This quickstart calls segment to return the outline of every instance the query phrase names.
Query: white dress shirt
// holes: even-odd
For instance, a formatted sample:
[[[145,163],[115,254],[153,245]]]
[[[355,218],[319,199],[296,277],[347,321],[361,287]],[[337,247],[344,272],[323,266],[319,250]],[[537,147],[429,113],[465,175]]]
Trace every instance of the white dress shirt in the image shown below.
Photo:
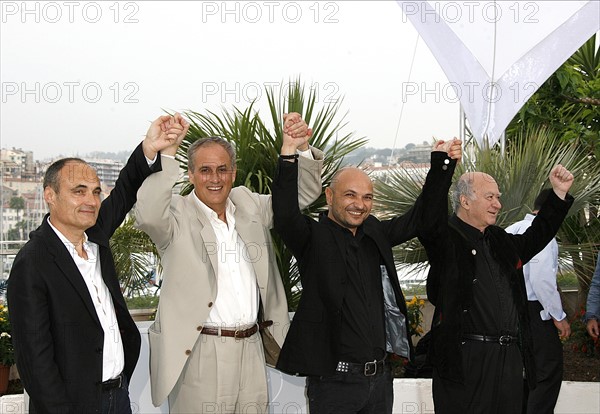
[[[557,289],[556,276],[558,268],[558,246],[556,240],[552,239],[550,243],[527,263],[524,267],[525,284],[529,301],[539,301],[543,308],[540,314],[541,320],[548,320],[552,318],[558,321],[562,320],[567,316],[563,310],[560,295]],[[533,214],[527,214],[524,220],[517,222],[506,228],[506,231],[513,234],[522,234],[530,227],[535,217]]]
[[[217,213],[198,199],[194,192],[193,198],[203,212],[208,218],[216,236],[218,257],[217,280],[217,295],[206,322],[207,326],[228,327],[233,328],[246,327],[256,323],[258,312],[259,294],[257,280],[252,264],[248,257],[245,243],[241,238],[235,228],[235,207],[228,197],[226,204],[226,210],[227,224],[219,219]]]
[[[63,243],[74,261],[87,287],[104,332],[102,382],[117,377],[124,370],[124,353],[122,340],[111,295],[102,277],[99,255],[99,248],[97,244],[89,241],[87,236],[84,232],[84,239],[83,248],[87,254],[87,260],[79,256],[73,244],[52,224],[49,217],[47,222]]]

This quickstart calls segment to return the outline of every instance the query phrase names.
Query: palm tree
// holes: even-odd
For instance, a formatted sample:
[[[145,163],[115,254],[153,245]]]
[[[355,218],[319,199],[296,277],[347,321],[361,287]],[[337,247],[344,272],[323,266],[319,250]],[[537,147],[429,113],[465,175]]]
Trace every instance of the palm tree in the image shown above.
[[[114,233],[110,240],[110,246],[115,264],[116,272],[122,289],[126,297],[131,297],[143,295],[147,293],[147,287],[150,280],[150,272],[157,269],[159,256],[156,247],[149,237],[143,231],[139,230],[134,227],[134,217],[128,217],[118,229]]]
[[[187,171],[187,148],[198,139],[210,136],[219,136],[233,143],[237,153],[237,172],[235,185],[243,185],[256,192],[270,195],[279,152],[282,142],[282,124],[283,114],[289,112],[299,112],[313,130],[311,145],[324,150],[325,154],[323,173],[324,184],[328,184],[333,174],[340,166],[343,161],[343,157],[364,144],[367,140],[355,138],[353,133],[342,133],[341,130],[345,127],[344,116],[339,117],[338,112],[341,106],[341,100],[334,101],[317,110],[317,96],[314,89],[310,89],[307,97],[303,85],[299,79],[291,83],[286,96],[281,91],[277,96],[272,88],[266,90],[269,107],[268,119],[261,117],[252,104],[245,109],[222,110],[221,114],[209,111],[202,113],[190,110],[184,113],[191,123],[189,131],[178,151],[178,156],[182,170]],[[273,246],[282,278],[290,310],[295,310],[301,291],[299,272],[291,254],[285,247],[278,235],[273,232]],[[325,206],[325,198],[323,194],[306,212],[315,214]],[[181,194],[188,194],[192,189],[191,183],[182,180]]]
[[[558,140],[556,134],[540,128],[526,132],[527,136],[513,141],[503,156],[497,149],[483,148],[475,148],[457,169],[457,175],[467,171],[483,171],[495,177],[501,191],[503,208],[497,219],[497,225],[504,227],[520,219],[530,210],[534,200],[541,189],[548,186],[547,178],[552,167],[558,163],[565,165],[576,177],[570,192],[576,199],[558,236],[561,254],[561,263],[565,265],[571,262],[579,279],[583,281],[587,280],[587,288],[594,268],[592,257],[598,251],[595,243],[572,236],[583,228],[589,233],[595,230],[588,219],[582,225],[582,219],[589,216],[590,206],[597,205],[600,194],[600,166],[593,157],[583,157],[579,146]],[[424,173],[420,176],[402,168],[388,175],[387,181],[376,181],[376,206],[382,218],[404,212],[410,207],[419,193],[424,179]],[[395,249],[395,258],[400,267],[422,270],[426,265],[425,252],[418,242],[413,240]],[[598,240],[599,232],[586,240]]]

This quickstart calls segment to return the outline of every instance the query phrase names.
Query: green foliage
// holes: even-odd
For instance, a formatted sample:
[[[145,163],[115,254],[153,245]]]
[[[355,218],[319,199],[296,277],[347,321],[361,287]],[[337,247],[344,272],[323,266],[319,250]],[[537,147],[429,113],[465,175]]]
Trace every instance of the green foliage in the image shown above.
[[[125,299],[128,309],[153,309],[157,308],[159,300],[159,296],[153,295],[140,295],[142,296],[130,297]]]
[[[562,290],[573,289],[577,289],[578,285],[578,280],[576,274],[573,272],[562,272],[557,275],[557,286]]]
[[[21,197],[12,197],[9,202],[9,206],[12,210],[13,209],[21,210],[25,208],[25,200]]]
[[[422,335],[424,331],[422,326],[423,320],[423,315],[422,310],[425,305],[425,301],[423,299],[419,299],[415,294],[411,300],[406,302],[408,319],[409,325],[409,331],[411,335],[420,336]]]
[[[267,88],[266,93],[269,105],[269,113],[265,116],[261,117],[252,104],[246,109],[235,108],[231,110],[223,109],[220,114],[209,111],[203,114],[192,110],[184,112],[191,124],[189,131],[178,151],[178,156],[183,170],[187,171],[187,149],[195,140],[211,136],[219,136],[232,143],[236,150],[237,171],[235,185],[243,185],[256,192],[263,194],[270,194],[283,138],[282,127],[283,113],[298,112],[312,129],[311,145],[325,151],[322,176],[325,186],[329,183],[333,174],[340,166],[345,156],[365,143],[366,139],[356,139],[352,133],[343,134],[341,130],[346,126],[343,116],[337,116],[341,106],[341,99],[317,108],[317,92],[311,87],[307,94],[299,79],[291,83],[286,95],[280,90],[278,96],[272,88]],[[299,272],[291,254],[285,247],[278,235],[273,232],[273,248],[282,278],[290,310],[295,310],[301,293]],[[323,209],[326,204],[324,194],[305,212],[315,213]],[[181,194],[188,194],[193,188],[190,183],[184,181]]]
[[[11,334],[12,334],[10,321],[9,317],[8,308],[4,305],[0,304],[0,365],[10,366],[15,364],[14,351]]]
[[[583,323],[582,318],[585,313],[584,309],[581,309],[575,316],[575,318],[571,324],[571,335],[567,340],[567,346],[571,346],[574,351],[581,353],[588,357],[600,359],[600,340],[597,338],[592,338],[587,331],[586,324]]]
[[[588,153],[600,160],[600,55],[598,37],[594,35],[544,83],[522,108],[507,129],[507,135],[510,139],[514,139],[525,129],[535,126],[543,126],[556,133],[553,138],[563,141],[577,144],[587,149]]]
[[[117,274],[122,289],[127,297],[137,296],[141,293],[145,292],[149,279],[149,271],[155,268],[158,261],[158,253],[154,244],[149,237],[143,231],[139,230],[134,227],[134,217],[129,217],[124,222],[115,232],[110,240],[110,244]]]

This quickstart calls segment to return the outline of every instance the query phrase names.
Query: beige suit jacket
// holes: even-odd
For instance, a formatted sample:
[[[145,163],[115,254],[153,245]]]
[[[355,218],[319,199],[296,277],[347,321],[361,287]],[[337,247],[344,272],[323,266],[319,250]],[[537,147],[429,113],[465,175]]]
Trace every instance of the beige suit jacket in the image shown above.
[[[158,407],[172,391],[195,344],[217,294],[217,283],[216,279],[218,256],[216,237],[208,219],[198,206],[191,194],[184,197],[172,194],[172,187],[179,178],[180,170],[177,160],[163,156],[161,161],[163,170],[148,177],[138,192],[135,212],[136,226],[146,232],[156,244],[161,256],[163,271],[160,299],[155,321],[149,330],[151,390],[153,404]],[[236,230],[247,246],[256,275],[266,320],[273,320],[272,334],[281,347],[289,325],[286,298],[271,243],[270,230],[273,226],[273,215],[270,196],[253,193],[244,187],[234,187],[229,196],[236,208],[235,213]],[[315,201],[322,192],[321,176],[323,152],[312,148],[315,161],[300,156],[299,203],[304,207]]]

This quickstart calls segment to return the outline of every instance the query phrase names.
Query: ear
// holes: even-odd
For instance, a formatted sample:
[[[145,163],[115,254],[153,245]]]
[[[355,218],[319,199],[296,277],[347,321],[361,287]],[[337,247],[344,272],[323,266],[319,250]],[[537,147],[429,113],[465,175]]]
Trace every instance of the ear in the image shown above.
[[[234,184],[236,179],[237,167],[235,167],[232,172],[232,185]]]
[[[463,209],[468,210],[469,208],[469,199],[465,195],[461,195],[460,198],[460,205]]]
[[[53,206],[55,201],[56,196],[56,192],[50,187],[52,186],[47,186],[44,190],[44,199],[46,203],[50,206]]]
[[[328,206],[331,206],[332,204],[333,192],[330,187],[328,187],[325,189],[326,201]]]

